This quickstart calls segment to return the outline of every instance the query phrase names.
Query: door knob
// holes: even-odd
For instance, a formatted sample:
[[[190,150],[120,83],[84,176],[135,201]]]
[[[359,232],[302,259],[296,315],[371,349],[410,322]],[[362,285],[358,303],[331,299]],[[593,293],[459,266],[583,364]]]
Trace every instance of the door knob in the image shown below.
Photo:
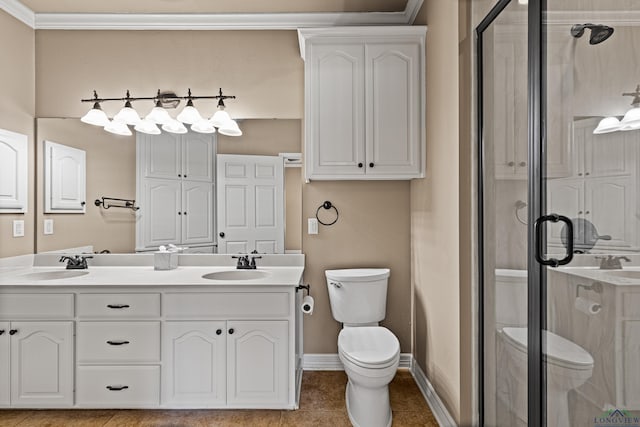
[[[220,232],[219,235],[222,239],[223,238],[225,237],[225,233],[224,232]]]

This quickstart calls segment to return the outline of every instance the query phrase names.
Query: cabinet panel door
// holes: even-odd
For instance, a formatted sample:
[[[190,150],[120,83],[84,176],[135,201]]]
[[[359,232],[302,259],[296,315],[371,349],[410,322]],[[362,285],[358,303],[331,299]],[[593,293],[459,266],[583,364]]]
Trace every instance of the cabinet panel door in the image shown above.
[[[190,133],[183,135],[182,156],[182,165],[183,178],[195,181],[203,181],[212,182],[214,177],[213,164],[214,166],[214,140],[215,136],[190,132]]]
[[[182,186],[182,239],[181,243],[186,244],[205,243],[212,242],[214,233],[213,229],[214,225],[213,216],[213,185],[209,182],[199,182],[183,181]]]
[[[44,148],[44,183],[45,213],[84,213],[86,209],[86,151],[48,141],[44,141]]]
[[[584,217],[584,180],[557,179],[548,181],[547,189],[548,211],[572,218]],[[549,242],[557,244],[561,243],[561,231],[563,227],[563,223],[549,223],[547,227],[549,235]],[[575,235],[584,235],[584,231],[574,230]],[[579,244],[584,242],[575,241]]]
[[[315,44],[310,46],[312,58],[306,62],[308,82],[306,98],[307,126],[306,172],[309,178],[336,175],[358,176],[364,174],[364,119],[364,44],[345,44],[336,45]]]
[[[636,167],[635,146],[640,142],[635,132],[616,132],[595,135],[591,132],[587,132],[585,144],[585,156],[584,175],[588,177],[619,176],[632,174]]]
[[[629,408],[636,408],[640,407],[640,370],[638,366],[638,354],[640,354],[640,321],[633,321],[627,320],[622,322],[623,332],[623,340],[622,338],[624,364],[622,368],[623,376],[623,389],[624,391],[622,405]]]
[[[181,182],[170,180],[146,179],[143,185],[143,193],[144,203],[139,214],[144,217],[143,225],[144,247],[154,247],[170,243],[179,243],[181,238],[181,221],[182,215]]]
[[[211,407],[224,405],[226,401],[226,343],[227,335],[225,321],[174,322],[165,322],[163,329],[162,348],[163,367],[162,372],[162,405],[181,405]]]
[[[228,321],[227,325],[228,331],[228,352],[227,357],[228,365],[227,402],[229,406],[262,407],[277,404],[286,404],[288,392],[288,321]]]
[[[27,136],[0,129],[0,212],[4,213],[13,212],[18,212],[22,213],[27,211],[27,187],[29,178],[28,173],[28,141]]]
[[[9,322],[0,322],[0,407],[4,407],[9,406],[10,402],[10,336],[9,334],[10,326]]]
[[[585,181],[585,208],[586,218],[592,222],[600,235],[610,235],[612,240],[599,240],[594,248],[611,246],[622,247],[638,247],[636,232],[636,201],[634,179],[630,177],[618,177],[616,178],[601,178]]]
[[[73,405],[73,322],[13,322],[10,327],[18,331],[11,338],[11,358],[12,362],[11,379],[11,404],[17,406],[45,407],[68,406]]]
[[[365,167],[367,175],[407,175],[420,176],[421,109],[420,45],[407,43],[396,44],[385,43],[383,44],[367,44],[365,53],[366,109],[366,158]]]
[[[156,178],[179,179],[182,175],[181,164],[181,146],[182,136],[165,132],[159,135],[144,135],[145,165],[145,171],[144,175],[147,177]]]

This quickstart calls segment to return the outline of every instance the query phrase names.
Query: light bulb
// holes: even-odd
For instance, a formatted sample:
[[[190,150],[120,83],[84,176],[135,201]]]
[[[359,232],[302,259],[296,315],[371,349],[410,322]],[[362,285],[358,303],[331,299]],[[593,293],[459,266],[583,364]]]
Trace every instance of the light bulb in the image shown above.
[[[107,124],[104,128],[105,131],[118,135],[125,136],[131,136],[132,134],[131,130],[128,127],[126,123],[114,119]]]
[[[91,125],[104,127],[110,122],[107,116],[101,108],[98,102],[95,102],[92,109],[83,116],[80,120],[83,122]]]
[[[188,132],[187,128],[179,121],[174,119],[162,125],[162,130],[163,130],[170,133],[179,134],[184,134]]]

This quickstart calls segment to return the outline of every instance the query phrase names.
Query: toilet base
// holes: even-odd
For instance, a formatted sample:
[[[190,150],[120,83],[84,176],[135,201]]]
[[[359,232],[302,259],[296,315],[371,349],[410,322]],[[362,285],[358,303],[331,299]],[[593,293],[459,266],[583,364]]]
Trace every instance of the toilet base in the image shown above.
[[[389,400],[388,386],[373,389],[355,385],[349,380],[347,384],[345,393],[347,413],[351,424],[355,427],[390,427],[392,424],[392,413]]]

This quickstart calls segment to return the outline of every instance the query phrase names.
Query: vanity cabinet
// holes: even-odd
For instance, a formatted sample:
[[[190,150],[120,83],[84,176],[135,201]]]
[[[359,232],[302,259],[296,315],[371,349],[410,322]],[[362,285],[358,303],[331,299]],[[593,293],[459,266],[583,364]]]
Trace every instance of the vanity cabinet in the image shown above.
[[[161,245],[173,244],[205,247],[210,254],[215,241],[214,200],[214,178],[215,136],[193,133],[178,135],[164,133],[158,136],[153,135],[137,134],[137,197],[140,207],[136,229],[136,251],[155,250]]]
[[[331,180],[408,179],[423,177],[425,168],[425,64],[425,26],[400,27],[302,29],[298,31],[302,56],[305,61],[305,171],[307,179]]]
[[[27,136],[2,129],[0,129],[0,213],[24,213],[27,211],[28,199],[28,183],[29,179],[28,170],[28,140]]]

